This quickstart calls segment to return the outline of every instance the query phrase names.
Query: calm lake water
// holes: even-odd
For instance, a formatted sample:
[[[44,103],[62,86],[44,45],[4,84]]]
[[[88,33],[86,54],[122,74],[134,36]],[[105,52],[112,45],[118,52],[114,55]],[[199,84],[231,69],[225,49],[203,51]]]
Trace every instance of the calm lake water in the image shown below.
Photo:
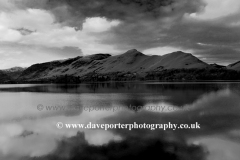
[[[180,143],[184,146],[193,146],[202,148],[203,149],[192,153],[209,160],[240,160],[240,83],[221,82],[195,83],[148,83],[103,83],[72,85],[56,85],[52,84],[40,85],[0,85],[0,159],[8,160],[23,159],[25,160],[34,157],[45,157],[56,152],[59,148],[59,141],[64,139],[69,141],[80,132],[84,133],[88,145],[95,146],[106,145],[112,141],[120,142],[125,139],[137,137],[140,139],[150,138],[156,140],[166,141],[166,143]],[[110,124],[117,123],[130,124],[135,122],[152,124],[163,123],[189,124],[197,122],[201,125],[201,129],[190,129],[164,130],[158,129],[153,131],[145,129],[130,130],[124,129],[114,129],[105,131],[101,129],[58,129],[55,124],[59,122],[68,123],[80,123],[87,124],[88,122]],[[51,111],[44,109],[40,112],[37,107],[38,105],[45,106],[64,106],[65,110]],[[162,108],[147,110],[148,106],[162,106]],[[168,147],[167,151],[173,153],[178,151]],[[137,105],[142,107],[142,109],[136,109]],[[78,145],[73,142],[67,145]],[[90,111],[85,109],[92,107]]]

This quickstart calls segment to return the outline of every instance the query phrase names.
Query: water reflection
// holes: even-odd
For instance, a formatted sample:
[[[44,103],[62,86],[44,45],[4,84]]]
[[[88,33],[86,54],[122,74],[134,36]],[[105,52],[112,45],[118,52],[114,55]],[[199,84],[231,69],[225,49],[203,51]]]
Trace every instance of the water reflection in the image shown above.
[[[180,150],[183,155],[182,159],[198,159],[208,158],[212,160],[226,159],[238,159],[240,151],[239,137],[240,129],[240,95],[238,83],[206,83],[190,84],[182,83],[178,84],[158,83],[103,83],[99,84],[63,85],[26,85],[0,86],[0,159],[18,159],[22,158],[27,159],[37,156],[41,159],[50,159],[51,156],[60,159],[56,154],[64,148],[60,141],[64,141],[69,148],[63,152],[73,154],[77,160],[82,152],[82,151],[71,152],[81,144],[76,144],[76,138],[79,138],[78,132],[83,132],[85,136],[80,136],[85,146],[83,151],[91,150],[91,144],[96,146],[104,144],[108,144],[104,150],[108,150],[110,145],[117,147],[124,144],[129,146],[134,145],[138,142],[146,143],[144,153],[151,153],[146,149],[149,147],[157,147],[163,151],[166,158],[175,159],[181,156],[177,150]],[[60,130],[55,127],[57,122],[72,123],[106,123],[110,124],[119,123],[123,123],[130,124],[135,122],[140,123],[164,123],[189,124],[197,122],[201,123],[201,129],[197,130],[192,129],[178,130],[157,130],[153,131],[141,129],[132,130],[132,131],[117,129],[105,131],[101,130],[71,129],[64,129]],[[66,110],[50,111],[46,110],[40,111],[35,107],[40,104],[47,106],[66,106]],[[132,110],[131,106],[140,106],[144,107],[153,106],[166,106],[165,110],[159,111],[142,109],[138,110]],[[98,156],[102,156],[102,149],[94,148],[95,152],[99,153]],[[84,107],[94,107],[95,109],[90,111],[84,110]],[[140,153],[141,144],[138,144],[140,148],[136,149],[136,153]],[[231,147],[228,151],[223,151],[225,147]],[[118,110],[112,110],[117,106],[122,108]],[[210,152],[207,157],[204,148]],[[77,110],[71,109],[72,106],[77,106]],[[176,109],[169,111],[168,107]],[[175,108],[189,108],[188,110]],[[169,144],[174,147],[169,149]],[[109,141],[117,141],[113,144]],[[190,150],[195,151],[191,155]],[[110,108],[109,110],[99,108]],[[125,150],[123,152],[130,152]]]

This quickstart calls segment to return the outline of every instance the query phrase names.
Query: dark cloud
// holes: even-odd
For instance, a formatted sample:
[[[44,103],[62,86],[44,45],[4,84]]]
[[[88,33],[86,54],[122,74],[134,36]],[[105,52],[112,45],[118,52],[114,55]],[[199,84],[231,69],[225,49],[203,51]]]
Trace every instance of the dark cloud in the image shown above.
[[[81,29],[83,24],[87,18],[94,17],[103,17],[109,20],[119,20],[121,21],[120,25],[114,27],[109,31],[102,33],[95,33],[101,39],[99,43],[111,45],[120,50],[126,50],[132,48],[136,48],[143,51],[150,48],[163,47],[167,46],[185,49],[194,51],[194,54],[207,58],[207,62],[231,63],[236,59],[240,59],[239,49],[240,51],[240,29],[238,25],[234,25],[235,23],[240,21],[238,13],[209,20],[203,19],[198,19],[190,16],[191,13],[197,13],[204,12],[206,4],[201,0],[44,0],[40,2],[36,0],[22,0],[18,5],[22,7],[39,8],[46,9],[55,15],[56,22],[64,25],[74,27],[77,29]]]
[[[202,9],[202,7],[205,4],[200,0],[151,0],[103,0],[44,0],[40,2],[36,0],[21,0],[16,2],[17,5],[23,8],[41,8],[49,10],[56,16],[58,22],[80,28],[85,19],[91,17],[104,17],[110,20],[116,19],[126,23],[136,22],[143,19],[155,20],[160,18],[172,16],[181,16],[187,13],[194,13]]]
[[[219,23],[219,20],[212,20],[210,21],[190,21],[178,24],[173,26],[169,29],[165,30],[166,35],[168,36],[160,38],[158,45],[163,46],[168,45],[187,49],[191,49],[195,51],[196,55],[200,55],[205,58],[206,58],[208,62],[217,62],[222,63],[222,60],[225,60],[225,63],[230,63],[240,58],[239,52],[240,50],[239,43],[240,45],[240,27],[235,27],[229,26],[225,23]]]
[[[33,33],[37,31],[33,31],[25,28],[19,28],[15,30],[19,31],[22,35],[28,35]]]
[[[86,18],[91,17],[104,17],[108,19],[117,19],[122,21],[137,20],[141,18],[149,17],[147,18],[157,18],[165,14],[161,8],[162,7],[170,5],[173,3],[173,0],[110,0],[112,1],[106,0],[54,0],[50,0],[47,4],[48,7],[53,8],[53,13],[59,13],[60,9],[59,6],[66,6],[68,10],[68,14],[70,14],[73,18],[70,19],[75,20],[70,24],[75,26],[75,27],[79,28]],[[65,15],[56,16],[60,22],[65,21],[63,17],[67,16],[65,11]]]
[[[200,0],[131,0],[61,0],[45,0],[41,2],[34,0],[23,0],[17,3],[20,7],[34,8],[42,8],[50,11],[54,14],[56,18],[56,22],[73,27],[77,29],[81,29],[83,23],[85,22],[86,18],[95,17],[104,17],[110,20],[121,20],[121,25],[117,27],[113,28],[112,33],[114,41],[108,36],[105,38],[110,40],[105,43],[119,43],[119,46],[124,42],[130,46],[143,46],[147,45],[146,49],[152,46],[150,45],[156,46],[152,43],[156,43],[155,40],[160,36],[159,34],[163,28],[170,27],[168,23],[175,23],[179,22],[186,13],[193,13],[198,12],[202,10],[205,4]]]
[[[169,17],[171,21],[170,23],[166,23],[163,19],[159,19],[154,21],[146,19],[147,20],[141,20],[136,23],[125,23],[120,25],[116,27],[111,31],[109,31],[114,35],[112,39],[107,36],[104,37],[102,43],[111,44],[119,44],[116,46],[122,49],[135,48],[142,50],[152,48],[169,46],[172,47],[181,48],[187,50],[193,50],[195,54],[207,59],[203,60],[211,63],[215,62],[222,63],[231,63],[235,61],[240,59],[240,53],[239,55],[240,47],[239,48],[240,40],[240,30],[239,26],[231,26],[231,21],[226,18],[213,20],[209,21],[205,20],[200,20],[185,18],[181,18],[172,16],[174,17]]]

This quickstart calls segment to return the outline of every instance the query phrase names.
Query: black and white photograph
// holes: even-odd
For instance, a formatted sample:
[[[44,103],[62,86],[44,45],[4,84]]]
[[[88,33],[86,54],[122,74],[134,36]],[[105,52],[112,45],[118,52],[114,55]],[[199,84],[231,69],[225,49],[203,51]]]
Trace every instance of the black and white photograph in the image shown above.
[[[240,0],[0,0],[0,160],[240,160]]]

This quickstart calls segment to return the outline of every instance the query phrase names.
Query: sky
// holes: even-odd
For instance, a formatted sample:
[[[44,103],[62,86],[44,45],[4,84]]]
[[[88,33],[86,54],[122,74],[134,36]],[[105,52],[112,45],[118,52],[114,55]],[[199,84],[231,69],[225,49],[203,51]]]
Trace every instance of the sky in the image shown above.
[[[145,54],[154,55],[161,55],[181,50],[190,53],[208,63],[216,63],[226,65],[240,60],[240,0],[110,0],[4,0],[0,0],[0,69],[10,68],[16,66],[27,67],[33,64],[38,63],[55,60],[100,53],[109,53],[113,55],[120,54],[132,49],[137,49]]]

